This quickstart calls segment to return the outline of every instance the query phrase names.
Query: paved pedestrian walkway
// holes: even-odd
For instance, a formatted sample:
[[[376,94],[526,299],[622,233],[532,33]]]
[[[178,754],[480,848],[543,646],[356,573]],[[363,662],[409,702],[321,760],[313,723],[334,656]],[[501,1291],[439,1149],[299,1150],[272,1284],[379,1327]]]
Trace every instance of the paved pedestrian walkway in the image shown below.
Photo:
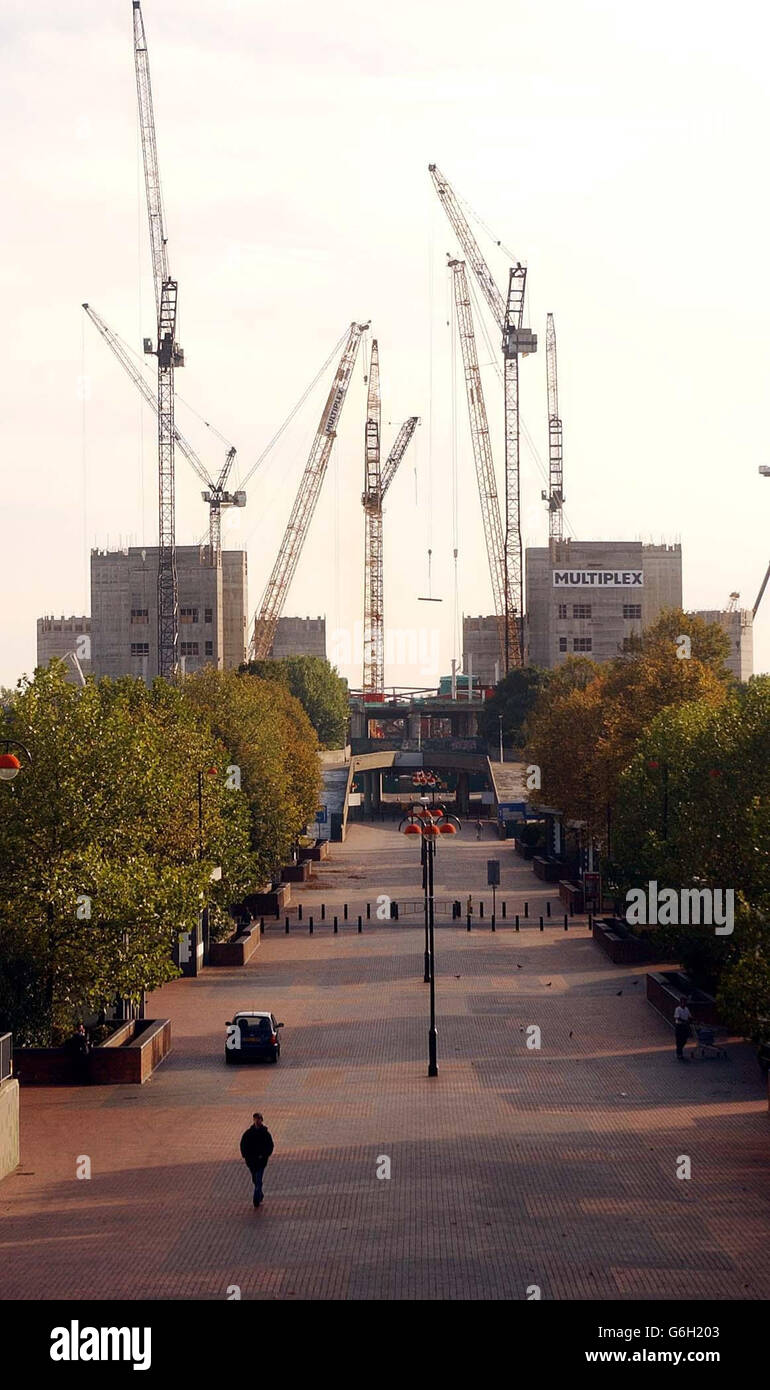
[[[534,1284],[545,1299],[770,1298],[770,1131],[765,1093],[749,1048],[735,1047],[728,1062],[676,1064],[671,1031],[644,1001],[644,972],[610,964],[582,926],[515,932],[445,927],[437,934],[440,1075],[427,1078],[428,989],[423,983],[421,928],[371,922],[364,930],[268,931],[252,964],[243,970],[207,970],[198,980],[178,980],[153,996],[152,1014],[173,1018],[174,1052],[145,1087],[29,1089],[22,1091],[22,1167],[0,1185],[0,1297],[226,1299],[237,1285],[244,1299],[525,1299]],[[342,895],[419,891],[419,850],[391,827],[358,825],[322,871]],[[503,891],[524,896],[544,889],[506,845],[449,840],[438,847],[437,884],[453,893],[481,886],[491,848],[503,858]],[[224,1023],[243,1007],[270,1008],[285,1022],[280,1064],[224,1068]],[[261,1109],[277,1143],[265,1180],[265,1203],[257,1212],[237,1143],[255,1108]],[[90,1158],[91,1179],[75,1176],[85,1157]],[[540,1030],[540,1049],[527,1048],[533,1026]],[[677,1177],[687,1156],[692,1177]]]

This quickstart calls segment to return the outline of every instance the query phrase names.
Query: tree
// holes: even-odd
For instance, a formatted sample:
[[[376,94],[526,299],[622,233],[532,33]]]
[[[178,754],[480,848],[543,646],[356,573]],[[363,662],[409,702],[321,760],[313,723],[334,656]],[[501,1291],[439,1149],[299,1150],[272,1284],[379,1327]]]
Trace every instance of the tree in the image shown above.
[[[502,730],[504,742],[513,747],[522,747],[524,742],[524,731],[527,718],[534,707],[538,695],[548,680],[549,672],[535,667],[514,667],[496,686],[492,695],[479,709],[478,722],[480,735],[489,742],[497,744],[500,730],[499,718],[502,714]]]
[[[32,753],[32,763],[11,784],[0,784],[0,858],[4,871],[0,887],[0,997],[3,1023],[27,1041],[61,1037],[81,1014],[111,1004],[117,994],[133,1000],[176,974],[170,950],[176,934],[195,925],[206,893],[225,901],[246,891],[254,876],[247,806],[221,775],[210,780],[204,803],[204,860],[198,856],[197,769],[227,764],[228,752],[177,688],[158,680],[150,691],[138,680],[88,682],[83,689],[67,683],[60,662],[22,683],[5,722],[10,736],[22,740]],[[36,1016],[15,1011],[38,981],[44,980],[44,1006]],[[222,865],[222,883],[212,890],[208,882],[213,864]]]
[[[210,723],[214,732],[231,750],[231,763],[236,767],[250,820],[251,848],[258,871],[252,889],[274,875],[278,867],[287,860],[299,834],[313,818],[320,794],[320,769],[315,732],[305,711],[282,682],[208,667],[186,679],[182,688],[191,704]]]
[[[528,757],[541,768],[541,803],[559,808],[569,818],[584,820],[596,840],[605,838],[607,807],[614,803],[620,776],[633,758],[643,731],[661,710],[700,701],[715,709],[727,699],[729,674],[719,653],[724,651],[724,634],[718,628],[714,638],[709,625],[679,612],[664,615],[645,635],[641,646],[601,666],[562,667],[542,689],[529,720]],[[692,634],[690,655],[680,655],[687,647],[676,639]]]
[[[261,678],[280,682],[299,700],[316,732],[321,748],[338,748],[345,745],[349,718],[348,689],[347,683],[325,659],[313,656],[296,656],[280,659],[270,659],[250,662],[240,670]]]

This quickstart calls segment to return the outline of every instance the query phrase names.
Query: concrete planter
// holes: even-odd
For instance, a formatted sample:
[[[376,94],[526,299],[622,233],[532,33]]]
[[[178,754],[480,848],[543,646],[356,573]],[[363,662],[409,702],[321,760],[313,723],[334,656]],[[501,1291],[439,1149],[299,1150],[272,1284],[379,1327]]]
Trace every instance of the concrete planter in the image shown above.
[[[260,926],[258,924],[237,933],[227,941],[211,943],[209,954],[209,965],[213,967],[235,967],[244,966],[251,958],[259,947],[261,942]]]
[[[553,883],[558,881],[566,866],[563,862],[553,859],[549,859],[541,855],[535,855],[532,860],[533,869],[536,876],[544,881]]]
[[[298,856],[300,863],[308,861],[315,862],[326,860],[329,856],[329,841],[324,840],[316,842],[315,846],[300,848],[298,852]]]
[[[251,894],[244,899],[243,906],[252,917],[271,916],[278,916],[281,912],[291,901],[291,885],[282,883],[273,888]]]
[[[171,1021],[166,1019],[156,1020],[132,1020],[118,1026],[105,1043],[94,1048],[88,1060],[88,1074],[93,1084],[143,1084],[171,1050]],[[80,1085],[80,1071],[68,1048],[57,1048],[19,1048],[14,1050],[14,1070],[21,1085]]]
[[[688,997],[688,1005],[695,1025],[719,1025],[716,1002],[712,996],[696,988],[685,974],[681,972],[673,970],[664,972],[651,972],[646,974],[646,992],[648,1001],[673,1027],[674,1021],[674,1011],[678,1005],[682,994]]]
[[[611,960],[617,964],[642,963],[659,957],[657,952],[653,952],[649,944],[644,937],[639,937],[628,931],[616,930],[614,926],[615,918],[594,918],[592,932],[593,938]]]
[[[311,873],[311,865],[309,861],[301,861],[300,863],[284,866],[281,870],[281,879],[283,883],[303,883],[309,880]]]
[[[584,909],[584,899],[583,890],[581,886],[567,880],[559,880],[559,897],[569,912],[582,913]]]

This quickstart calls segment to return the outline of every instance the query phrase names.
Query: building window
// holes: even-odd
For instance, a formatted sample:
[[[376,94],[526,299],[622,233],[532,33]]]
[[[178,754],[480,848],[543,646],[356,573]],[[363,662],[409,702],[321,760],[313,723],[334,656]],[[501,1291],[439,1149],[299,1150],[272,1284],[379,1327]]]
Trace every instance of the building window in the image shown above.
[[[559,637],[559,652],[567,653],[567,637]]]
[[[131,655],[139,657],[149,655],[149,642],[137,642],[135,643],[131,643]]]
[[[558,619],[566,619],[568,614],[567,613],[567,604],[558,604]]]
[[[592,637],[575,637],[573,640],[573,652],[588,652],[592,651]]]
[[[206,607],[204,610],[204,620],[206,624],[211,624],[213,621],[213,609],[210,607]]]
[[[205,656],[213,656],[213,641],[208,639],[205,643]]]
[[[179,619],[181,624],[198,624],[199,611],[197,607],[181,607],[179,611]]]
[[[641,604],[623,604],[623,619],[641,619],[642,615],[642,608]]]
[[[573,605],[573,618],[582,619],[590,619],[592,615],[592,604],[578,603]]]
[[[199,643],[191,641],[186,642],[182,641],[180,645],[182,656],[199,656]]]
[[[149,624],[149,613],[147,608],[132,608],[131,613],[131,624]]]

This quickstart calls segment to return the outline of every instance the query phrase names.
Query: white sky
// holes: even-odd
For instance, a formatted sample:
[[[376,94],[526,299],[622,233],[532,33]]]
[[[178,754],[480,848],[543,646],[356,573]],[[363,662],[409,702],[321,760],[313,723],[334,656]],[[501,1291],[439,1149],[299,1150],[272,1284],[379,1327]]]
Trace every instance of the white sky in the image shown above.
[[[452,551],[457,530],[460,613],[489,613],[491,601],[461,375],[452,387],[446,251],[458,251],[426,170],[435,160],[469,204],[529,268],[529,317],[543,350],[522,364],[522,415],[546,459],[545,314],[556,316],[567,508],[576,537],[683,541],[685,606],[723,608],[732,589],[751,608],[769,557],[770,482],[756,472],[770,457],[764,416],[768,373],[767,22],[760,3],[586,0],[467,4],[396,0],[375,8],[355,1],[147,0],[145,6],[172,270],[180,282],[179,337],[189,365],[176,378],[180,394],[238,446],[242,477],[352,319],[370,319],[380,345],[385,446],[406,414],[419,413],[423,423],[388,497],[385,546],[386,625],[423,632],[420,662],[438,648],[442,673],[455,652]],[[155,423],[79,306],[87,299],[136,349],[152,330],[153,304],[136,113],[130,0],[5,0],[2,12],[5,244],[0,269],[4,306],[0,685],[34,668],[36,616],[88,612],[87,551],[92,544],[157,543]],[[359,363],[323,496],[284,612],[327,616],[327,636],[361,622],[363,598],[362,451],[365,395]],[[247,544],[252,612],[273,561],[326,393],[316,394],[253,481],[229,543]],[[208,526],[198,481],[179,457],[177,542],[192,543]],[[525,544],[543,544],[548,534],[539,474],[525,446],[522,479]],[[224,449],[180,404],[177,418],[214,472]],[[501,477],[501,391],[493,368],[484,373]],[[770,669],[770,597],[756,622],[755,668]],[[400,663],[386,668],[388,682],[428,684],[437,674]],[[501,284],[508,275],[505,257],[483,240]],[[425,605],[429,543],[438,604]],[[342,670],[359,685],[359,663]]]

